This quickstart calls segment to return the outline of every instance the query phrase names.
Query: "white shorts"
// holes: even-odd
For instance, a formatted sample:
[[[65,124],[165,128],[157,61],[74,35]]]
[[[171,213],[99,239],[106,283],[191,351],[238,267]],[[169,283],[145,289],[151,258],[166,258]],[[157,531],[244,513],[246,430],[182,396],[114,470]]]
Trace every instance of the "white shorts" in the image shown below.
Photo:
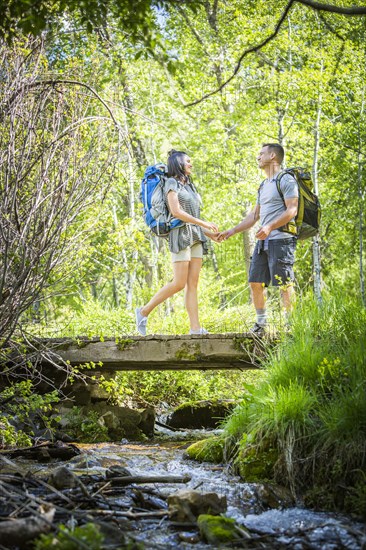
[[[196,242],[190,247],[184,249],[177,253],[171,253],[172,261],[173,263],[177,262],[186,261],[190,262],[192,258],[203,258],[203,247],[201,242]]]

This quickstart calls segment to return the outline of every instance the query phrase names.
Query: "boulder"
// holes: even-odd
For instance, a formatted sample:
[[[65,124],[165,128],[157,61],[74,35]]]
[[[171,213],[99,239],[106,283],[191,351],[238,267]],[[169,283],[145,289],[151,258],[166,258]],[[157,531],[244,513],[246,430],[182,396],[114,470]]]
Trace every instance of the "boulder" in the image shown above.
[[[236,405],[236,402],[232,400],[208,400],[204,401],[200,401],[182,404],[169,416],[166,422],[167,425],[174,428],[193,429],[210,428],[214,428],[218,427],[222,420],[230,414]]]
[[[179,522],[195,522],[197,517],[202,514],[207,514],[216,515],[225,512],[227,508],[227,503],[226,496],[220,497],[215,493],[201,493],[197,491],[184,489],[176,492],[176,493],[168,497],[169,516],[171,520]]]
[[[155,414],[154,409],[150,408],[142,410],[134,410],[127,407],[123,407],[116,405],[112,405],[104,401],[100,401],[83,408],[83,412],[87,414],[90,411],[96,411],[99,416],[99,422],[103,425],[107,427],[109,437],[115,441],[119,441],[124,438],[131,439],[140,439],[145,435],[149,437],[153,435],[154,430]]]
[[[149,437],[153,437],[154,433],[155,425],[155,410],[151,407],[144,409],[139,409],[138,411],[140,415],[140,419],[139,428],[143,433]]]
[[[72,488],[76,486],[78,481],[74,473],[70,471],[67,467],[61,466],[52,471],[49,477],[48,481],[49,485],[53,486],[55,489],[59,490],[68,489]]]
[[[86,385],[90,394],[90,398],[92,403],[100,401],[104,401],[108,400],[111,396],[109,392],[101,385],[96,382],[96,383]]]
[[[285,487],[275,484],[271,484],[266,483],[262,484],[258,484],[255,488],[258,499],[264,510],[265,509],[280,509],[293,507],[295,504],[295,500],[290,490]]]
[[[99,417],[98,422],[101,426],[105,426],[108,430],[108,434],[112,440],[117,440],[121,438],[120,432],[121,428],[119,418],[111,411],[107,411]]]
[[[260,514],[270,509],[280,509],[291,508],[297,504],[290,490],[280,485],[269,483],[251,483],[249,484],[245,484],[240,496],[241,504],[241,508],[244,515],[253,514],[255,515]]]
[[[89,385],[81,382],[75,382],[71,387],[68,397],[74,402],[74,405],[81,406],[85,406],[91,403],[91,397]]]

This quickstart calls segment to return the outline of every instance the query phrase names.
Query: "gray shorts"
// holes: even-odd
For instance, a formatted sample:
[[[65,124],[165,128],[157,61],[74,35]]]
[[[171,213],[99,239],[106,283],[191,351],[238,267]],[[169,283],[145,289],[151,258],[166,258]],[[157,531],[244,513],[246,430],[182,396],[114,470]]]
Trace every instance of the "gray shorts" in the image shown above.
[[[280,286],[290,284],[294,281],[294,274],[293,270],[294,260],[294,254],[296,247],[296,238],[288,238],[284,239],[273,239],[268,241],[268,250],[264,250],[264,241],[257,241],[251,260],[249,276],[249,282],[253,282],[264,283],[267,287],[271,282],[273,286]]]

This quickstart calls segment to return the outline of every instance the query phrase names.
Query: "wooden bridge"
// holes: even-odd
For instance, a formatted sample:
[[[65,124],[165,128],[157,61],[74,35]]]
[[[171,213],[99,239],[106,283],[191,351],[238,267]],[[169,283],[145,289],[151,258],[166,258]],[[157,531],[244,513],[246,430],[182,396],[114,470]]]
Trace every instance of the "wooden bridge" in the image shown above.
[[[146,337],[136,336],[124,336],[112,338],[70,338],[38,340],[36,345],[43,349],[42,376],[37,387],[38,391],[45,392],[50,390],[50,384],[63,389],[64,395],[69,396],[70,404],[90,407],[107,400],[110,396],[99,380],[111,380],[119,371],[213,370],[232,370],[259,369],[259,358],[265,354],[265,342],[249,333],[228,333],[226,334],[192,335],[150,335]],[[65,362],[72,367],[78,367],[78,371],[87,375],[85,379],[76,379],[70,384],[71,368],[64,369]],[[63,367],[57,369],[57,364],[63,362]]]
[[[55,339],[47,340],[47,344],[65,361],[74,366],[94,362],[97,371],[112,373],[118,371],[142,370],[146,371],[157,370],[167,370],[250,369],[258,368],[257,358],[263,354],[263,345],[258,338],[246,333],[238,334],[226,334],[192,335],[150,335],[146,337],[134,336],[125,336],[117,338],[95,339],[80,338],[72,339]]]

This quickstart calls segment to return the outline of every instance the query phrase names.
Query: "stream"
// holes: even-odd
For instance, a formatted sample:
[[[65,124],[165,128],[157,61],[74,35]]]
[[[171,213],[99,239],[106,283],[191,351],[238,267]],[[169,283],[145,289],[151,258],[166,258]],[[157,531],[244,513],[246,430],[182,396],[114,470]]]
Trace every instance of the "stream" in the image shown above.
[[[246,483],[229,473],[227,467],[205,463],[201,464],[186,458],[184,454],[185,449],[189,444],[183,437],[192,439],[191,432],[180,435],[174,433],[174,440],[162,440],[145,443],[133,443],[126,441],[116,444],[108,443],[89,445],[78,445],[83,453],[64,463],[78,475],[104,474],[107,469],[115,465],[126,467],[133,475],[189,475],[192,479],[184,484],[157,483],[148,486],[152,491],[151,499],[156,508],[167,508],[166,497],[184,488],[195,490],[203,493],[214,492],[227,498],[227,516],[236,520],[243,529],[247,529],[257,542],[250,540],[245,544],[227,546],[241,548],[289,548],[298,550],[313,549],[332,550],[345,549],[354,550],[366,548],[366,525],[343,515],[311,511],[300,507],[264,510],[258,498],[255,484]],[[127,532],[135,541],[143,543],[145,548],[161,550],[178,549],[211,549],[219,547],[203,543],[194,524],[190,524],[186,527],[175,525],[166,517],[125,521]],[[137,506],[132,500],[131,491],[119,497],[121,506]],[[46,468],[52,470],[57,464],[48,464]],[[44,465],[41,472],[44,476]],[[37,469],[41,470],[38,462]]]

